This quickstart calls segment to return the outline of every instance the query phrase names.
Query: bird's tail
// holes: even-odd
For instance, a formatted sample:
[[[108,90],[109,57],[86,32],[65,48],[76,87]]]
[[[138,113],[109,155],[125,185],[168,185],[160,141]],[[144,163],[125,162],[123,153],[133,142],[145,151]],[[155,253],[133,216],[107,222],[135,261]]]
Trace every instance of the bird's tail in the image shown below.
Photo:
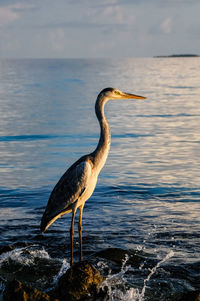
[[[49,228],[52,223],[63,215],[72,211],[70,210],[72,209],[65,211],[59,213],[52,217],[50,217],[46,214],[46,210],[44,213],[41,220],[40,229],[40,230],[43,235],[45,231]]]
[[[45,232],[54,221],[57,218],[50,216],[49,215],[46,210],[45,211],[42,217],[40,226],[40,230],[42,234]]]
[[[47,224],[49,224],[44,214],[42,217],[42,218],[40,226],[40,230],[43,235],[44,233],[48,228],[50,225]]]

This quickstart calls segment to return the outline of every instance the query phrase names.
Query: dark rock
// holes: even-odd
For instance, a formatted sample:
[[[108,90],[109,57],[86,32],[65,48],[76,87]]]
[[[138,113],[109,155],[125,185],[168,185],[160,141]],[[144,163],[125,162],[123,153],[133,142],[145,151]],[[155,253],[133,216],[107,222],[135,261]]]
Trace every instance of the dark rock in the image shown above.
[[[49,284],[53,281],[55,276],[57,275],[60,270],[62,264],[60,260],[55,259],[51,259],[47,257],[40,257],[40,252],[37,256],[37,252],[34,252],[34,249],[28,248],[21,249],[19,256],[12,256],[12,254],[4,257],[6,258],[1,262],[0,269],[0,273],[1,277],[7,281],[12,281],[14,278],[28,285],[33,286],[37,283],[36,287],[40,290],[47,289]]]
[[[192,292],[188,292],[183,295],[180,299],[180,301],[200,301],[200,292],[198,291],[194,291]]]
[[[127,253],[125,250],[118,248],[107,248],[109,249],[105,249],[101,251],[100,251],[97,253],[96,254],[98,257],[105,258],[105,259],[113,261],[120,264],[124,261]]]
[[[6,285],[6,288],[4,292],[3,300],[6,301],[55,301],[57,300],[42,292],[36,289],[21,283],[21,282],[17,280],[13,280]]]
[[[30,246],[30,244],[22,242],[17,242],[17,243],[10,245],[0,246],[0,255],[3,253],[8,252],[20,247],[25,247]]]
[[[90,300],[91,298],[93,301],[96,295],[96,298],[99,292],[99,288],[104,279],[99,272],[94,266],[87,262],[82,262],[74,265],[59,279],[58,284],[53,294],[53,296],[61,301],[67,301],[86,300]]]
[[[96,253],[95,256],[97,256],[101,258],[104,258],[110,261],[112,261],[116,263],[121,265],[126,258],[126,256],[128,256],[127,263],[129,264],[138,265],[142,262],[144,261],[145,257],[141,252],[139,254],[139,251],[133,251],[133,252],[119,248],[107,248],[109,249],[105,249]]]
[[[7,283],[6,288],[4,292],[4,301],[57,301],[55,300],[64,301],[74,301],[93,300],[98,296],[102,296],[103,292],[100,292],[100,286],[104,279],[99,272],[94,266],[87,262],[82,262],[76,264],[71,268],[64,274],[63,274],[59,280],[55,290],[51,291],[49,295],[27,285],[17,280],[13,280]]]

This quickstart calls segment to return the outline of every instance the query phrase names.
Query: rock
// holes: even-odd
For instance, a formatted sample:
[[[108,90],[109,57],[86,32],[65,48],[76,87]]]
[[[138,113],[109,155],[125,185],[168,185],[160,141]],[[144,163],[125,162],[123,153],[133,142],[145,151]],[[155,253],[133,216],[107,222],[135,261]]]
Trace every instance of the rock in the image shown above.
[[[8,252],[3,254],[0,266],[0,273],[1,277],[7,281],[11,281],[15,279],[30,286],[35,286],[35,282],[37,288],[42,291],[48,288],[48,284],[52,282],[54,278],[59,272],[62,264],[61,260],[57,259],[49,258],[47,253],[43,250],[39,250],[29,247],[31,248],[24,248],[14,249]]]
[[[133,252],[119,248],[109,248],[100,251],[95,254],[95,256],[103,258],[121,265],[126,258],[127,255],[127,258],[128,256],[127,261],[128,264],[139,265],[145,258],[144,254],[139,253],[139,251],[133,251]]]
[[[30,246],[30,244],[22,242],[17,242],[17,243],[10,245],[6,245],[0,246],[0,255],[3,253],[11,251],[17,248],[20,248]]]
[[[200,292],[198,291],[194,291],[192,292],[188,292],[183,295],[180,299],[180,301],[200,301]]]
[[[61,301],[69,301],[86,300],[90,300],[90,299],[94,300],[95,296],[98,296],[99,288],[104,279],[99,272],[94,266],[89,263],[84,261],[76,264],[71,267],[64,275],[62,275],[58,282],[58,284],[53,294],[53,296]]]
[[[21,283],[20,281],[16,280],[12,280],[10,283],[9,281],[4,292],[4,295],[3,300],[6,301],[56,301],[56,299],[52,298],[48,295],[47,294],[40,291],[27,285]]]

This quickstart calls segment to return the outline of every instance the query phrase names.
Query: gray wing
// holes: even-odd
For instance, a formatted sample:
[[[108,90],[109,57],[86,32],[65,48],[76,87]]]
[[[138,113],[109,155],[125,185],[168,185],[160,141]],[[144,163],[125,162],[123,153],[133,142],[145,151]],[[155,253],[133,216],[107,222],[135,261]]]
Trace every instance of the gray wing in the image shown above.
[[[88,184],[91,173],[91,167],[90,163],[85,160],[79,160],[71,166],[61,178],[54,188],[50,196],[49,200],[42,218],[41,225],[41,232],[45,232],[50,225],[58,218],[64,214],[70,212],[74,204],[82,194],[85,190]]]

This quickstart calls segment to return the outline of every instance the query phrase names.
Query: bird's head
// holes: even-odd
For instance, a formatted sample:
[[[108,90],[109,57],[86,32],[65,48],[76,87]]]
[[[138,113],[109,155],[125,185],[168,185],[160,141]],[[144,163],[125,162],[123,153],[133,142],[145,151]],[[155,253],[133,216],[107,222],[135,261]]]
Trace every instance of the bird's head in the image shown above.
[[[129,93],[123,92],[117,89],[113,88],[109,88],[111,87],[103,89],[100,93],[99,96],[100,97],[101,97],[109,99],[146,99],[146,97],[141,96]]]

